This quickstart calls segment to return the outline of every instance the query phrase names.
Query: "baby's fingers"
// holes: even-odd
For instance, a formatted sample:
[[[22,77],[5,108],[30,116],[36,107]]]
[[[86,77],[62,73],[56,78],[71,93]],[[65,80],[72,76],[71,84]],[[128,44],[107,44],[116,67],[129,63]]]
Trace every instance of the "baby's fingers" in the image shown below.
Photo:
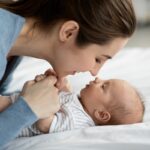
[[[49,83],[51,85],[55,85],[56,81],[57,83],[57,78],[54,76],[48,76],[44,79],[45,81],[45,82]]]
[[[47,76],[43,74],[40,75],[37,75],[34,80],[37,82],[41,81],[42,80]]]

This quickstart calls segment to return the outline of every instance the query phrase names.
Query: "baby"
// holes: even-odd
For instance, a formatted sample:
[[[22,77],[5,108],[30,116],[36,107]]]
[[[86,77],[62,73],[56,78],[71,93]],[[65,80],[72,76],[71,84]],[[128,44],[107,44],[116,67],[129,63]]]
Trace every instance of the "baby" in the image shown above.
[[[21,136],[31,136],[40,134],[45,133],[49,133],[60,132],[68,130],[77,129],[93,126],[107,125],[111,125],[130,124],[142,122],[144,111],[144,106],[139,95],[136,91],[130,84],[123,80],[114,79],[108,80],[101,80],[97,77],[95,80],[90,82],[86,87],[82,89],[79,96],[73,93],[69,92],[59,92],[59,96],[61,108],[56,114],[52,115],[48,118],[39,120],[33,125],[24,129],[20,135]],[[14,102],[18,95],[13,95],[15,96],[11,96],[11,100]],[[10,104],[10,99],[6,102]],[[41,76],[41,79],[45,77]],[[5,109],[6,107],[7,104],[5,104]]]

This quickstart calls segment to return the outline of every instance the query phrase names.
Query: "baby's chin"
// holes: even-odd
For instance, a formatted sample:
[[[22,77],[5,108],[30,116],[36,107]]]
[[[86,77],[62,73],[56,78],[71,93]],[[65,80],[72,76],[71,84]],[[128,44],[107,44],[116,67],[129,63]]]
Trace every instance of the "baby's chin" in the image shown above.
[[[80,93],[80,97],[82,97],[84,94],[84,92],[86,88],[82,88],[84,89],[81,89]]]
[[[81,89],[79,94],[81,97],[83,90],[83,89]]]

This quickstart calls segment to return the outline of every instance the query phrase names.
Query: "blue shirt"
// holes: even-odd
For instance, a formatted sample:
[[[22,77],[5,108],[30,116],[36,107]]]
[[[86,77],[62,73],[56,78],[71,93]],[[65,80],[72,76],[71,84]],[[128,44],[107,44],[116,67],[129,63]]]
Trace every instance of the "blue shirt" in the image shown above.
[[[24,98],[20,96],[18,99],[18,101],[9,107],[4,111],[0,113],[0,148],[5,144],[16,137],[24,127],[33,123],[36,121],[37,121],[37,117],[33,112],[26,102],[25,102]],[[25,20],[23,17],[16,15],[10,12],[0,8],[0,80],[1,80],[4,74],[6,68],[7,62],[7,56],[12,46],[19,34],[24,24]]]

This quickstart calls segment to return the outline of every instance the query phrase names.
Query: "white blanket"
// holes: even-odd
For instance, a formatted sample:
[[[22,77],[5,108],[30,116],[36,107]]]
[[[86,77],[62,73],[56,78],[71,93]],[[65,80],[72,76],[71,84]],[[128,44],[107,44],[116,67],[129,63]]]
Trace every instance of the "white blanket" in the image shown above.
[[[69,131],[60,133],[48,134],[38,136],[29,138],[24,138],[16,139],[8,144],[4,149],[7,150],[90,150],[149,150],[150,148],[150,49],[135,48],[133,49],[127,49],[123,50],[119,53],[111,60],[106,63],[100,72],[99,76],[104,79],[115,78],[125,79],[135,86],[140,92],[143,96],[143,100],[145,104],[146,111],[144,117],[144,123],[142,123],[131,125],[106,126],[96,127],[92,127],[80,130]],[[9,84],[7,92],[12,92],[17,90],[21,88],[24,82],[29,79],[33,79],[36,74],[43,73],[45,69],[49,68],[49,64],[43,61],[36,59],[25,57],[22,62],[18,67],[13,75],[13,79]],[[87,73],[81,73],[77,75],[68,77],[71,82],[73,86],[73,91],[79,91],[88,81],[93,78]]]

